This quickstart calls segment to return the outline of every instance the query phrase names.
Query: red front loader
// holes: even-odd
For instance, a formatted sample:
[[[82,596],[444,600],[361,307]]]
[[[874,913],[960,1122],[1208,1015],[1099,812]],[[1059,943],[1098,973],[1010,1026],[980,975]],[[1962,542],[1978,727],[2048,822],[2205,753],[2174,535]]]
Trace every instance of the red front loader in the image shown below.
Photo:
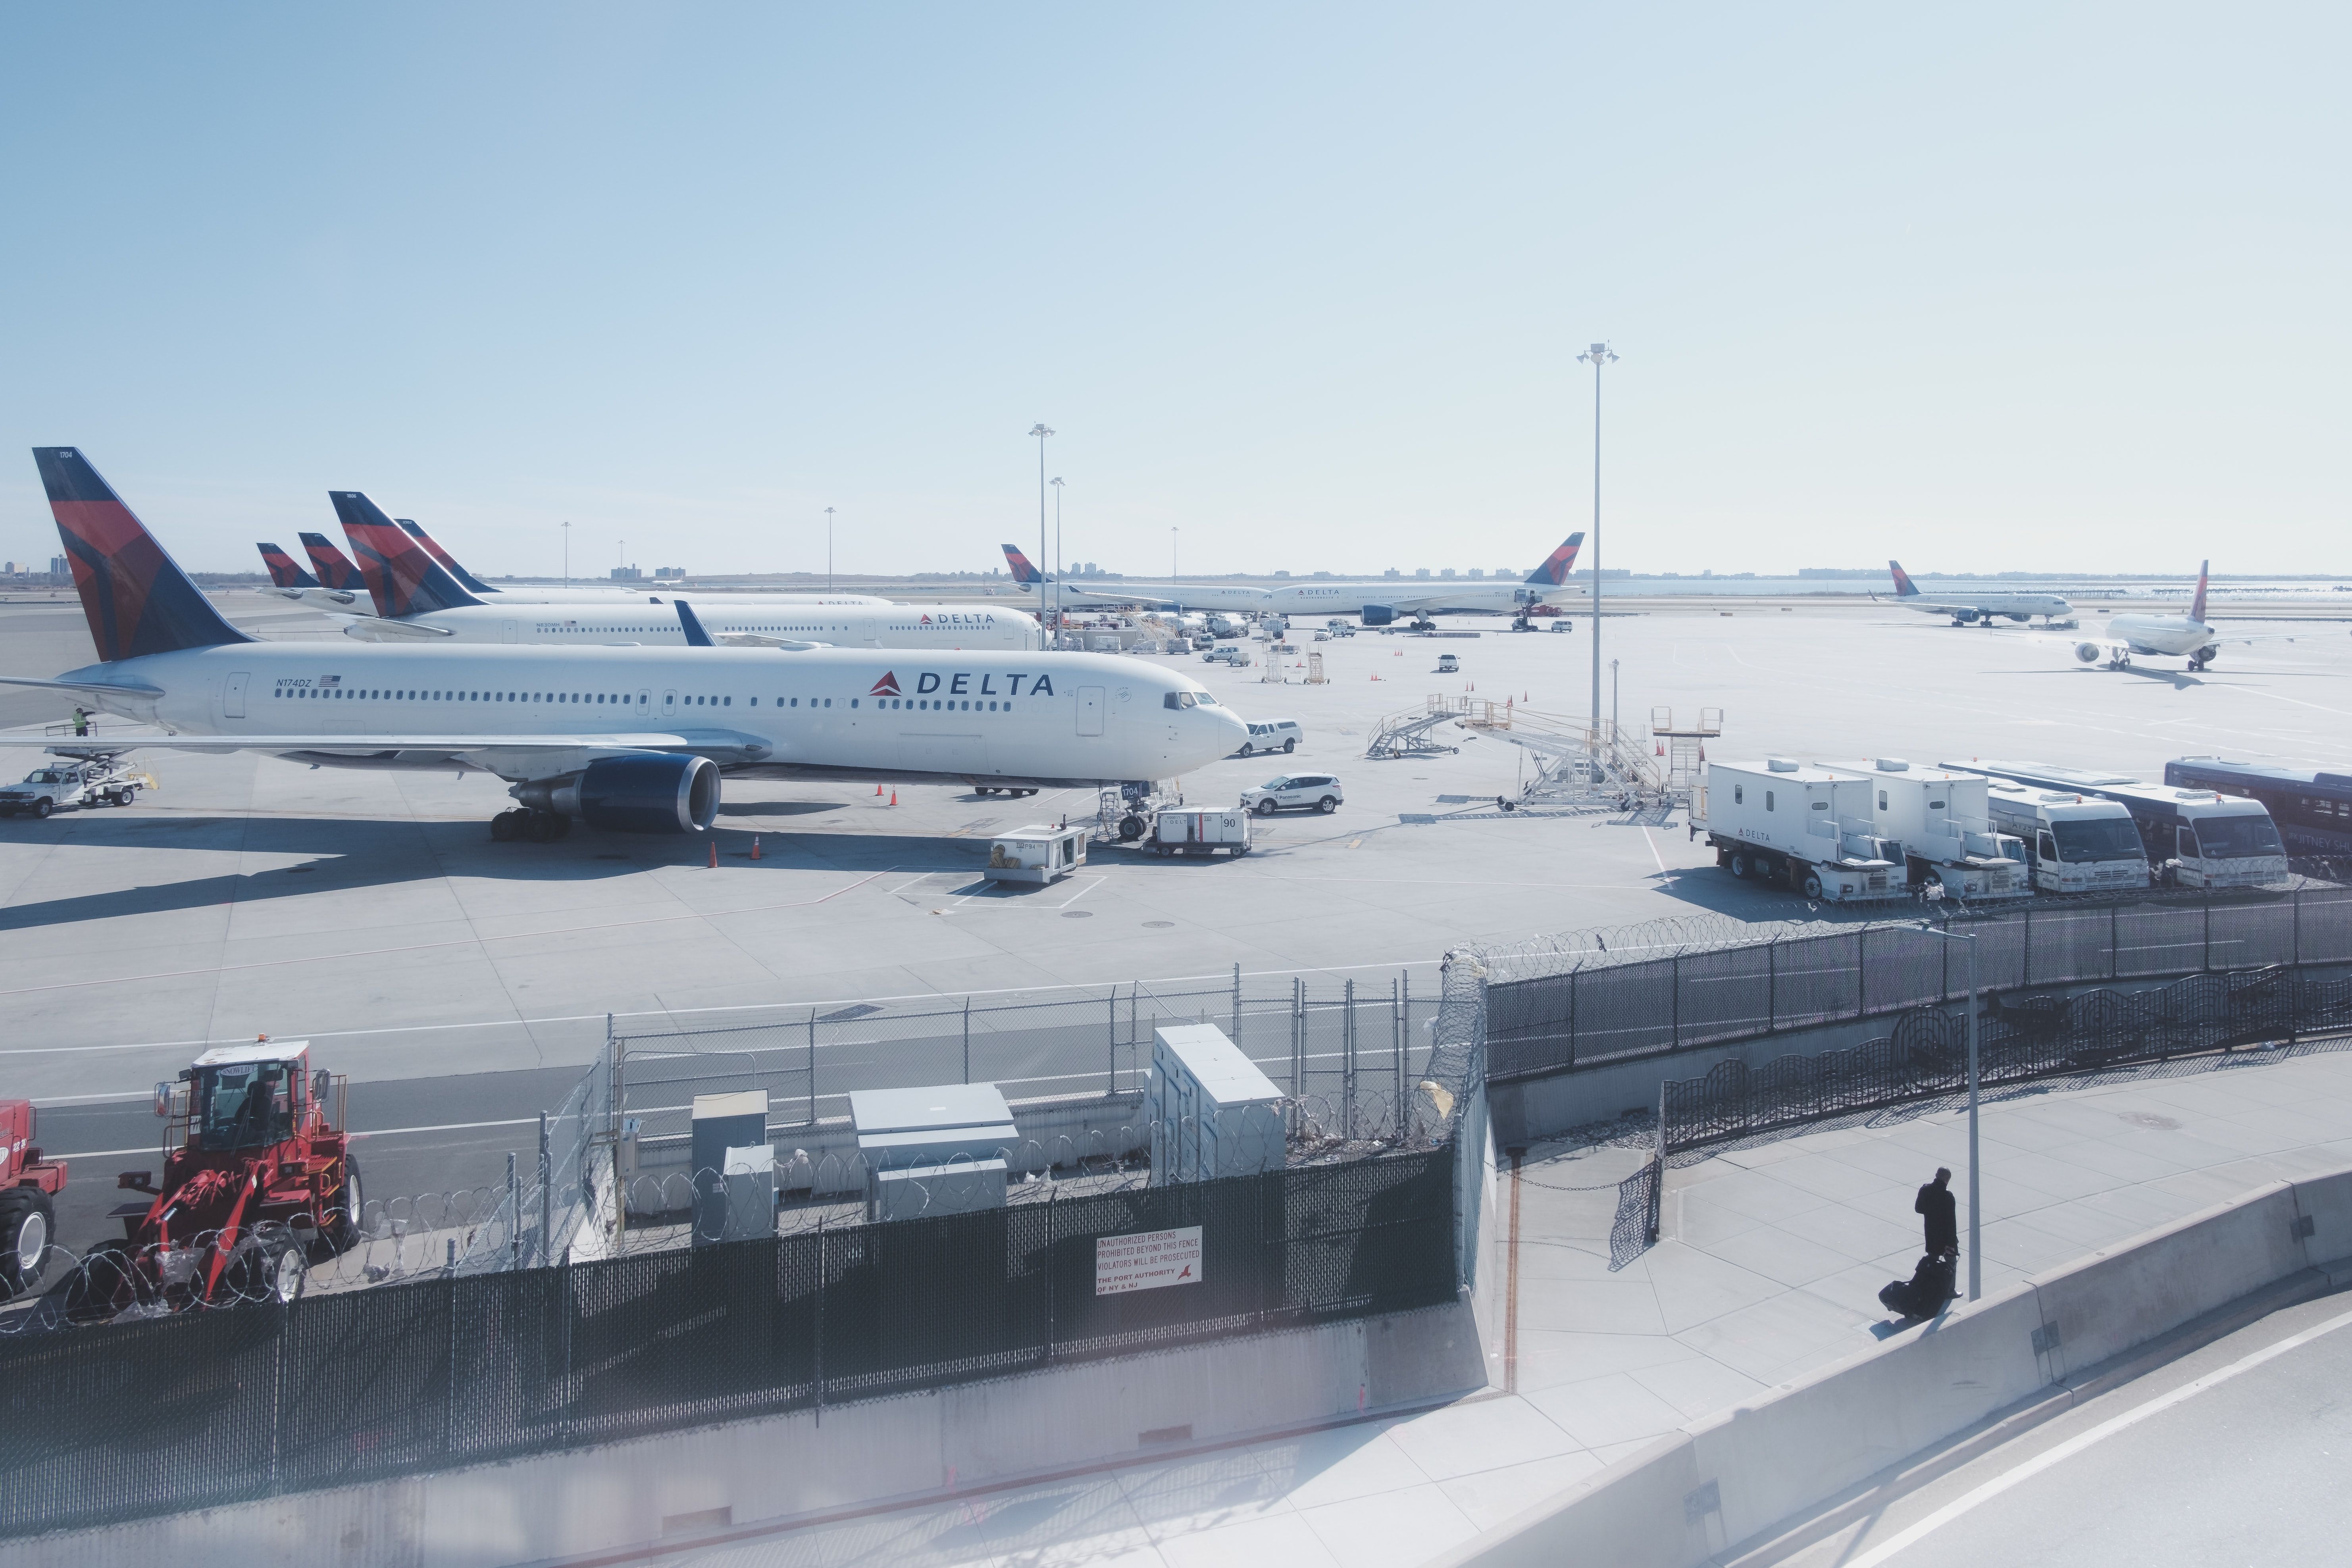
[[[290,1301],[300,1294],[312,1254],[355,1243],[362,1219],[360,1178],[341,1124],[344,1080],[308,1066],[308,1043],[265,1040],[208,1050],[174,1082],[157,1085],[156,1111],[168,1123],[162,1184],[146,1171],[121,1173],[118,1184],[152,1198],[117,1208],[126,1237],[94,1247],[73,1279],[65,1282],[67,1314],[79,1320],[105,1319],[135,1310],[142,1315],[260,1300]]]
[[[52,1197],[67,1184],[68,1168],[66,1162],[47,1160],[33,1141],[37,1134],[37,1112],[30,1100],[0,1099],[0,1300],[9,1300],[37,1285],[48,1263],[56,1226]]]

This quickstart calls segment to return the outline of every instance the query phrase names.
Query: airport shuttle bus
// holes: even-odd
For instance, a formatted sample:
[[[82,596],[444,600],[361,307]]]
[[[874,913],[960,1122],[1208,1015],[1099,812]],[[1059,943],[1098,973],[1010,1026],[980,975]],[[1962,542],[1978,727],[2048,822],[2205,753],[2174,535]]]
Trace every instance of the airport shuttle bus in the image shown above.
[[[2168,784],[2214,792],[2226,797],[2260,804],[2267,812],[2290,851],[2330,857],[2352,856],[2352,773],[2330,772],[2237,762],[2209,756],[2179,758],[2166,764],[2165,782]]]
[[[2185,886],[2215,889],[2275,885],[2287,876],[2286,851],[2270,814],[2259,800],[2222,794],[2208,786],[2187,788],[2169,782],[2155,784],[2126,775],[2062,768],[2040,763],[1990,761],[1971,764],[1973,770],[2032,787],[2066,791],[2116,802],[2129,812],[2141,837],[2147,858],[2160,879]]]
[[[1988,814],[1998,830],[2022,839],[2037,890],[2056,893],[2121,891],[2147,888],[2152,878],[2140,834],[2128,810],[2118,803],[2071,791],[2047,790],[1995,778],[1988,792]]]

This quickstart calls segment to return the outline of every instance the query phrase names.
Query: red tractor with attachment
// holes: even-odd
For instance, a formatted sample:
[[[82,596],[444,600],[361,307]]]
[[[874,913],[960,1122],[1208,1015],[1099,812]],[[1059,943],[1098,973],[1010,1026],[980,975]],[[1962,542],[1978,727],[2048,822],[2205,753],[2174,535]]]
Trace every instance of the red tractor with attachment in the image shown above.
[[[37,1286],[47,1264],[56,1226],[52,1199],[68,1183],[67,1163],[47,1160],[33,1141],[37,1134],[37,1112],[30,1100],[0,1099],[0,1301],[15,1298]]]
[[[163,1182],[146,1171],[122,1173],[117,1184],[152,1198],[116,1208],[126,1237],[93,1247],[74,1277],[60,1284],[66,1317],[85,1321],[261,1301],[290,1302],[301,1294],[312,1258],[349,1247],[361,1237],[362,1194],[341,1124],[346,1079],[308,1067],[308,1042],[271,1043],[266,1037],[253,1044],[209,1049],[173,1082],[157,1084],[155,1110],[167,1124]]]

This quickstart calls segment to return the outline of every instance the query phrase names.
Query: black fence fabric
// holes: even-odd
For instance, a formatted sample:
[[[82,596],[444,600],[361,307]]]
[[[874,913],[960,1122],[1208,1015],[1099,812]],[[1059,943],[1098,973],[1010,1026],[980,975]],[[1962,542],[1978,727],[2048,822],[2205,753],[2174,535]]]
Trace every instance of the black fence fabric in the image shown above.
[[[0,1533],[18,1534],[197,1507],[901,1392],[1056,1363],[1444,1303],[1454,1299],[1454,1150],[1426,1151],[950,1215],[309,1297],[286,1307],[257,1306],[0,1339],[6,1422],[0,1429]],[[1095,1247],[1102,1237],[1200,1226],[1201,1279],[1189,1285],[1097,1295]]]
[[[2298,1033],[2352,1027],[2352,979],[2316,980],[2283,966],[2246,973],[2200,974],[2137,994],[2103,989],[2072,996],[2045,996],[2010,1005],[1990,997],[1979,1019],[1979,1084],[1992,1087],[2261,1042],[2287,1041]],[[1780,1057],[1754,1068],[1737,1061],[1721,1063],[1702,1078],[1662,1085],[1658,1147],[1666,1155],[1716,1142],[1811,1123],[1830,1117],[1966,1091],[1968,1021],[1965,1013],[1930,1007],[1902,1014],[1890,1035],[1846,1050]]]
[[[1908,925],[1873,925],[1748,945],[1717,948],[1490,984],[1487,1000],[1488,1077],[1493,1082],[1530,1078],[1602,1062],[1712,1045],[1948,1002],[1966,992],[1968,955],[1960,944]],[[1989,991],[2352,963],[2352,889],[2324,887],[2281,892],[2153,895],[2142,902],[2097,904],[2048,901],[1954,920],[1949,928],[1973,936],[1979,984]]]

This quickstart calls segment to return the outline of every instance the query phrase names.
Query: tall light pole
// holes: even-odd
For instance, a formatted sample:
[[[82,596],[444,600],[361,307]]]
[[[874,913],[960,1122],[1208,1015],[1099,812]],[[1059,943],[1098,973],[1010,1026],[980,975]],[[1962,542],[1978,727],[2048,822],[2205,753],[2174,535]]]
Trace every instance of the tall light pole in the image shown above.
[[[1054,491],[1054,545],[1055,569],[1054,573],[1055,624],[1058,629],[1061,611],[1061,577],[1066,566],[1062,560],[1062,529],[1061,508],[1064,481],[1062,478],[1056,477],[1050,481]]]
[[[569,581],[568,560],[569,531],[572,526],[568,520],[560,524],[562,530],[562,546],[563,581],[567,587]]]
[[[1591,727],[1594,750],[1593,765],[1597,776],[1599,764],[1601,700],[1601,577],[1600,547],[1601,368],[1619,358],[1606,342],[1594,342],[1578,360],[1592,364],[1594,374],[1593,513],[1591,545],[1593,579],[1591,593],[1592,651]]]
[[[827,559],[826,591],[829,595],[834,591],[834,521],[835,509],[829,504],[824,510],[827,520]]]
[[[1956,932],[1922,921],[1920,929],[1948,940],[1958,940],[1967,942],[1968,964],[1968,1031],[1967,1035],[1969,1237],[1967,1248],[1969,1270],[1968,1299],[1972,1301],[1981,1299],[1981,1237],[1979,1158],[1979,994],[1975,932]]]
[[[1177,565],[1178,527],[1171,525],[1171,584],[1179,574]]]
[[[1056,433],[1040,421],[1027,434],[1039,441],[1038,457],[1040,521],[1039,559],[1041,563],[1049,561],[1046,546],[1046,506],[1045,441]],[[1041,615],[1047,614],[1045,584],[1041,584],[1038,590]]]

